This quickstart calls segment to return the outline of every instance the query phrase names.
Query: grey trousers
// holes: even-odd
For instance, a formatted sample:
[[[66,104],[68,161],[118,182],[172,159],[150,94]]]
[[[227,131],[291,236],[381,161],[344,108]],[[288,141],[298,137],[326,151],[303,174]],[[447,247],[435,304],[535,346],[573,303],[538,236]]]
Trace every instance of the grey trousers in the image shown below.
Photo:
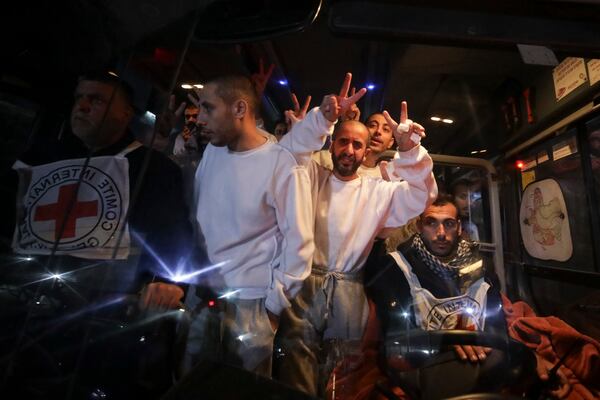
[[[275,334],[270,323],[265,306],[265,299],[244,300],[240,299],[229,299],[222,302],[218,309],[203,307],[192,313],[191,320],[184,358],[183,373],[189,372],[197,363],[207,359],[214,360],[237,366],[242,368],[270,378],[272,370],[273,343]],[[192,301],[188,299],[185,305],[191,305]]]
[[[360,347],[360,340],[363,334],[368,316],[368,307],[361,276],[350,276],[337,273],[329,273],[313,268],[313,273],[306,279],[300,292],[292,301],[292,306],[283,312],[276,340],[276,360],[279,379],[290,386],[314,396],[323,394],[330,373],[336,363],[351,352],[357,351]]]

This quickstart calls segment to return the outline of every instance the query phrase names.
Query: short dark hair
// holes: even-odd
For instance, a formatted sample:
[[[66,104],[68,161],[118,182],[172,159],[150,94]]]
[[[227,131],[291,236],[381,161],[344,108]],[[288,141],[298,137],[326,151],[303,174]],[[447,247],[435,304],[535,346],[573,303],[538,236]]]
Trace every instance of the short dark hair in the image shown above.
[[[374,112],[367,116],[367,118],[365,120],[365,125],[367,121],[372,117],[376,115],[382,115],[382,116],[384,115],[383,112]]]
[[[438,207],[442,207],[449,204],[453,206],[455,208],[457,219],[459,216],[458,208],[454,202],[454,198],[451,194],[443,192],[439,192],[437,197],[436,199],[429,207],[433,206]],[[426,208],[421,215],[425,213]]]
[[[82,81],[92,81],[99,82],[113,86],[123,97],[126,102],[133,108],[135,108],[134,105],[135,94],[133,89],[131,85],[117,76],[105,71],[91,71],[83,74],[78,77],[78,83]]]
[[[443,192],[439,192],[437,197],[436,200],[430,205],[439,207],[448,204],[456,205],[454,203],[454,196],[448,193]]]
[[[211,80],[208,82],[216,85],[215,93],[229,105],[239,99],[244,99],[249,105],[251,110],[255,115],[259,115],[260,105],[260,101],[254,85],[250,77],[243,75],[226,75]]]

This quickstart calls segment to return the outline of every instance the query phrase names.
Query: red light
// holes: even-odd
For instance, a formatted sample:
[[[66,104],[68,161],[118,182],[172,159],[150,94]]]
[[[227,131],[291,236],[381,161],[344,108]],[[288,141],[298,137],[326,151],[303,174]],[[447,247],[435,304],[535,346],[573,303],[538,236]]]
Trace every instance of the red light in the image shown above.
[[[153,56],[156,61],[162,64],[167,66],[171,66],[175,65],[177,58],[176,53],[170,50],[163,48],[155,48],[154,51]]]
[[[215,302],[214,300],[209,300],[208,302],[208,306],[210,307],[214,307],[216,303]]]
[[[524,166],[524,162],[519,160],[520,161],[516,161],[516,167],[520,170],[522,170]]]

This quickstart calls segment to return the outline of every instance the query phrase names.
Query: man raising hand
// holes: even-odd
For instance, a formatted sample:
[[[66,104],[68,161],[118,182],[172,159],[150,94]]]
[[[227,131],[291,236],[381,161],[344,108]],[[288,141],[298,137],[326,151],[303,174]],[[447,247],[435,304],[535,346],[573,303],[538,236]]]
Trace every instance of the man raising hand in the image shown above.
[[[389,164],[390,182],[358,175],[357,170],[368,152],[369,132],[362,123],[352,120],[340,122],[333,130],[333,123],[367,92],[364,88],[348,97],[352,74],[347,74],[339,94],[325,96],[320,106],[310,111],[303,120],[298,122],[280,143],[294,154],[301,164],[307,165],[311,182],[315,232],[315,252],[311,274],[304,282],[302,290],[282,316],[280,331],[281,344],[286,355],[282,361],[280,380],[315,396],[319,391],[319,381],[327,380],[327,371],[319,377],[319,355],[323,342],[356,340],[361,338],[369,314],[362,282],[362,268],[377,236],[383,228],[400,226],[421,213],[429,201],[437,195],[437,187],[431,171],[433,161],[418,141],[424,134],[422,127],[408,119],[406,103],[402,108],[400,124],[393,123],[396,140],[403,145],[399,149],[400,156]],[[331,132],[333,171],[322,167],[310,158],[312,151],[318,151]]]

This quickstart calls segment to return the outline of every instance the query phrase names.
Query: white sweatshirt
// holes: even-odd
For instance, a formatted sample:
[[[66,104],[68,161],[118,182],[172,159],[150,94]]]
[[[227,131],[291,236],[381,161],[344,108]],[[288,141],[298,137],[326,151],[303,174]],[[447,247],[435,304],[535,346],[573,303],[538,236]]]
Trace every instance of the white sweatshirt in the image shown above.
[[[351,273],[357,272],[362,268],[371,249],[375,238],[382,229],[402,226],[422,212],[428,203],[437,197],[437,186],[432,171],[433,163],[425,148],[419,145],[408,151],[399,153],[399,157],[388,163],[388,173],[393,181],[387,182],[379,178],[359,176],[356,180],[342,181],[335,177],[331,171],[319,165],[309,157],[311,152],[321,148],[326,136],[332,132],[333,125],[325,119],[319,109],[315,108],[308,113],[304,120],[294,125],[291,131],[285,135],[280,144],[292,151],[300,163],[307,165],[311,180],[313,200],[315,212],[315,244],[316,248],[313,263],[332,271]]]
[[[266,308],[277,315],[290,304],[288,300],[298,292],[304,279],[309,275],[314,250],[313,235],[312,205],[310,195],[310,184],[306,169],[298,165],[290,152],[275,143],[267,142],[257,148],[243,152],[234,152],[225,147],[207,146],[195,177],[196,219],[205,241],[209,259],[213,264],[224,263],[220,268],[207,274],[210,278],[208,284],[215,289],[234,291],[239,298],[246,299],[266,298]]]
[[[381,166],[377,165],[374,167],[368,167],[363,164],[361,164],[358,169],[357,172],[358,175],[364,177],[382,178],[380,167]]]

